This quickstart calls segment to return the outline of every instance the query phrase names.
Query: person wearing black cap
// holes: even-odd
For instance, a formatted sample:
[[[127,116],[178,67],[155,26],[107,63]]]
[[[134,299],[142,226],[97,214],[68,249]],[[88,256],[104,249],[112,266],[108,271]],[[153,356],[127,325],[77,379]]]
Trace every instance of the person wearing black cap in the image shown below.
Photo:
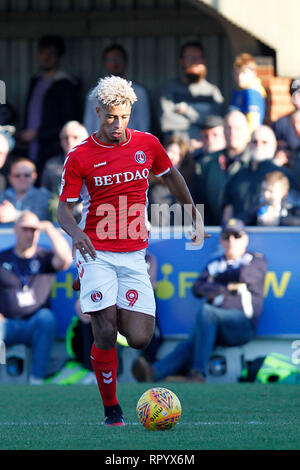
[[[215,346],[236,346],[245,344],[254,338],[263,305],[263,290],[267,264],[265,257],[260,253],[251,252],[247,250],[249,239],[242,221],[238,219],[230,219],[222,227],[220,238],[220,243],[224,251],[223,255],[211,260],[195,282],[193,288],[193,294],[197,297],[206,299],[196,316],[195,326],[188,338],[177,345],[173,351],[151,365],[143,358],[139,358],[133,363],[132,372],[137,381],[144,382],[161,380],[169,376],[173,376],[181,372],[183,368],[188,368],[188,373],[183,381],[190,382],[205,382],[209,360]]]
[[[224,131],[224,118],[220,116],[212,115],[208,115],[204,120],[203,124],[201,125],[200,138],[199,142],[200,146],[199,148],[195,150],[192,156],[196,162],[206,155],[222,150],[226,147],[226,143]]]
[[[160,94],[159,105],[160,103],[160,112],[158,117],[163,140],[175,133],[191,140],[195,139],[199,139],[200,126],[206,116],[212,114],[219,115],[223,115],[223,105],[224,99],[218,87],[210,82],[206,79],[207,71],[207,63],[203,46],[198,40],[194,41],[189,41],[181,46],[179,54],[179,63],[181,70],[180,78],[170,79],[164,84]]]

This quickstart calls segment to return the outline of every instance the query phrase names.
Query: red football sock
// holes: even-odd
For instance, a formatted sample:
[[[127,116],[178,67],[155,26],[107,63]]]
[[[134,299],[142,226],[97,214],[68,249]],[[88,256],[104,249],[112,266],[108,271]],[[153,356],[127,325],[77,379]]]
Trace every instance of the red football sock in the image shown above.
[[[116,393],[117,372],[118,364],[118,359],[117,352],[115,347],[109,350],[104,350],[98,348],[93,344],[91,351],[91,361],[96,377],[100,393],[102,400],[104,406],[113,406],[118,404]]]

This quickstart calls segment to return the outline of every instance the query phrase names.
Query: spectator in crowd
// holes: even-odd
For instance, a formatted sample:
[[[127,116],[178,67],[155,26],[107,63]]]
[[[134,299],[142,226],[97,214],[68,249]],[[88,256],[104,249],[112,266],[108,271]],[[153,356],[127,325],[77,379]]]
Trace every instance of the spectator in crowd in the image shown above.
[[[7,177],[5,169],[7,161],[7,159],[10,149],[9,142],[5,134],[1,133],[0,134],[0,192],[4,190],[6,188],[7,184]]]
[[[249,141],[249,133],[247,120],[244,114],[239,111],[231,111],[225,116],[224,125],[226,148],[222,150],[203,156],[200,160],[195,162],[195,173],[191,187],[191,192],[195,202],[204,204],[205,216],[205,225],[220,225],[222,220],[223,202],[224,189],[229,178],[236,173],[243,167],[249,165],[250,157],[250,153],[248,145]]]
[[[296,109],[295,112],[294,110],[290,116],[290,121],[295,132],[298,138],[300,139],[300,109]],[[295,149],[296,150],[300,150],[300,145]]]
[[[290,166],[289,166],[293,175],[295,179],[298,183],[298,187],[300,190],[300,144],[298,147],[294,149],[293,154],[293,158],[291,159]],[[297,109],[292,113],[290,118],[291,122],[292,125],[298,137],[300,143],[300,109]]]
[[[273,125],[273,129],[275,133],[277,140],[279,144],[285,143],[291,150],[296,150],[300,148],[300,137],[295,128],[291,119],[293,112],[279,118]],[[294,111],[299,110],[300,108],[300,77],[299,77],[291,81],[290,92],[291,97],[294,107]]]
[[[236,109],[242,112],[246,115],[248,122],[250,136],[256,128],[263,124],[265,113],[265,108],[266,92],[262,85],[260,80],[257,75],[257,65],[253,56],[247,53],[242,53],[237,56],[234,63],[234,77],[238,88],[234,90],[230,106],[230,110]]]
[[[14,226],[16,239],[15,246],[0,252],[0,309],[1,319],[4,324],[4,342],[8,346],[16,344],[24,344],[32,348],[32,369],[30,377],[30,384],[41,384],[46,375],[52,346],[56,332],[55,318],[49,307],[49,298],[55,273],[66,269],[72,264],[72,253],[66,240],[54,226],[48,221],[40,221],[36,215],[29,211],[25,211],[20,217]],[[41,231],[46,232],[53,248],[47,249],[38,245],[39,236]]]
[[[176,133],[186,138],[198,140],[200,135],[201,125],[208,115],[223,115],[223,97],[218,87],[210,83],[206,79],[207,69],[205,56],[203,47],[200,42],[195,41],[186,43],[181,47],[179,61],[181,68],[181,77],[167,81],[161,91],[160,104],[160,127],[164,138]]]
[[[42,220],[49,219],[49,202],[52,194],[45,188],[36,188],[34,185],[37,178],[37,173],[35,164],[30,159],[23,157],[18,157],[11,162],[8,177],[9,187],[5,190],[0,192],[0,223],[8,223],[15,222],[22,211],[29,210],[33,212]]]
[[[0,110],[0,126],[11,126],[15,128],[18,116],[16,111],[10,103],[7,102],[4,104],[1,103]]]
[[[39,40],[38,47],[38,60],[40,72],[32,77],[27,96],[25,110],[25,128],[19,132],[19,145],[23,150],[25,154],[35,161],[39,178],[40,178],[45,163],[48,159],[60,151],[59,133],[64,124],[71,120],[80,120],[80,88],[78,79],[62,70],[61,69],[61,60],[65,52],[65,45],[63,39],[57,36],[44,36]]]
[[[46,164],[41,178],[41,185],[53,193],[58,194],[60,186],[63,166],[66,156],[72,148],[73,148],[88,137],[88,133],[85,127],[77,121],[68,121],[63,127],[60,132],[60,138],[61,152],[49,159]]]
[[[0,104],[0,136],[5,136],[8,142],[9,146],[9,153],[11,154],[15,146],[15,140],[16,124],[18,116],[16,112],[12,106],[7,102],[4,104]],[[4,144],[4,142],[1,138],[0,147],[0,153],[2,153],[2,145],[7,146],[7,143]],[[2,154],[0,157],[0,172],[3,171],[3,166],[2,168],[1,163],[3,156]],[[0,190],[5,189],[1,185],[1,175],[0,178]]]
[[[291,186],[294,190],[295,184],[294,179],[290,171],[283,167],[279,167],[275,164],[273,159],[276,151],[277,145],[276,137],[270,126],[262,125],[253,132],[250,146],[251,154],[251,159],[249,165],[242,168],[227,181],[224,192],[223,205],[224,209],[223,214],[223,220],[227,220],[232,217],[235,217],[243,219],[247,213],[257,206],[261,193],[261,185],[267,173],[274,171],[280,171],[288,176],[290,181]]]
[[[61,152],[58,155],[54,156],[47,161],[44,168],[41,179],[41,186],[53,193],[50,202],[50,216],[52,221],[57,221],[56,216],[59,199],[59,196],[63,166],[65,159],[70,150],[88,137],[87,129],[82,124],[77,121],[68,121],[63,127],[60,133]],[[80,216],[82,207],[79,202],[74,209],[78,217]]]
[[[149,220],[152,226],[167,226],[182,225],[184,221],[184,214],[182,206],[178,203],[167,187],[164,183],[163,178],[150,175],[150,184],[148,194],[149,205],[148,206]],[[167,153],[173,164],[181,173],[189,187],[190,185],[194,169],[193,161],[189,152],[189,145],[186,139],[178,135],[174,135],[167,139],[164,146]]]
[[[247,125],[247,121],[244,114],[239,111],[235,110],[228,113],[225,117],[225,125],[224,127],[226,143],[226,154],[228,159],[234,161],[237,166],[240,161],[244,163],[248,163],[250,158],[249,148],[248,147],[249,140],[249,135]]]
[[[7,104],[1,104],[0,109],[0,134],[5,136],[8,142],[9,146],[9,152],[11,153],[15,146],[15,136],[16,128],[17,114],[10,104],[6,103]]]
[[[300,194],[294,191],[290,191],[290,185],[288,177],[280,171],[272,171],[274,172],[267,173],[261,185],[261,195],[257,206],[252,208],[248,213],[243,214],[244,219],[243,221],[248,225],[275,226],[284,225],[300,225]]]
[[[142,86],[136,82],[132,82],[132,85],[138,99],[133,106],[128,128],[135,129],[144,132],[150,132],[152,123],[151,120],[151,108],[150,99],[147,90]],[[126,70],[128,63],[128,56],[123,46],[116,44],[112,44],[105,49],[102,54],[102,59],[105,71],[105,76],[114,75],[126,78]],[[87,130],[89,135],[98,130],[99,126],[99,118],[96,112],[96,108],[98,105],[97,98],[89,94],[86,100],[83,123]]]
[[[287,147],[285,143],[277,143],[277,149],[274,156],[274,163],[279,166],[283,166],[292,170],[293,165],[294,155],[295,154],[292,150]]]
[[[284,202],[288,196],[290,186],[288,178],[282,172],[274,171],[266,174],[261,186],[261,195],[259,207],[256,213],[256,221],[254,221],[253,225],[273,226],[280,225],[280,221],[282,213],[284,210]],[[247,225],[250,225],[249,221]]]
[[[205,118],[201,127],[200,138],[197,147],[194,151],[192,155],[195,161],[200,160],[203,156],[222,150],[226,147],[226,143],[224,131],[224,121],[223,117],[219,116],[210,115]],[[193,146],[196,147],[196,145]]]
[[[210,261],[194,284],[193,289],[194,295],[205,300],[196,316],[194,328],[188,338],[177,345],[174,350],[151,365],[143,358],[139,358],[133,363],[132,372],[135,378],[140,382],[159,381],[180,374],[184,368],[187,374],[183,381],[190,382],[205,382],[207,373],[207,367],[212,353],[215,346],[237,346],[245,344],[254,338],[263,303],[263,289],[266,270],[266,260],[262,254],[248,251],[249,238],[245,231],[245,225],[239,219],[230,219],[222,228],[220,239],[220,243],[224,251],[223,255]]]
[[[283,143],[277,145],[277,150],[273,159],[275,164],[279,167],[287,168],[291,173],[295,182],[295,186],[298,191],[300,191],[300,149],[294,151],[289,148]]]

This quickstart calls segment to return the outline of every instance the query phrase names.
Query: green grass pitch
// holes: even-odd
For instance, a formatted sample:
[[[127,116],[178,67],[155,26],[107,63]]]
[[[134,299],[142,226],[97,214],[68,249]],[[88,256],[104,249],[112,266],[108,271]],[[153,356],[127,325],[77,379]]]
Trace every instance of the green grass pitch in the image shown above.
[[[177,384],[166,383],[152,384],[134,384],[118,384],[118,396],[123,409],[126,421],[126,427],[104,427],[103,422],[103,411],[98,390],[96,385],[49,385],[41,386],[19,385],[0,385],[1,404],[0,409],[0,450],[199,450],[300,450],[300,399],[299,386],[278,384],[263,385],[259,384]],[[146,430],[138,421],[136,414],[136,403],[143,392],[152,386],[164,386],[177,393],[182,405],[182,415],[178,424],[172,430],[155,432]]]

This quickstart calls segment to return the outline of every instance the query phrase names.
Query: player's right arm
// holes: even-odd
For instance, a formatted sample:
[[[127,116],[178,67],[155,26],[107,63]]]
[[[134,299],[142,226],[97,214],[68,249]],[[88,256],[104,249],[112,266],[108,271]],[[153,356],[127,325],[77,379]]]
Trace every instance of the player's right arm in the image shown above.
[[[72,252],[73,258],[77,249],[78,249],[82,255],[86,262],[87,260],[87,255],[90,255],[94,260],[96,257],[96,253],[92,243],[90,239],[80,228],[77,224],[75,217],[74,219],[73,211],[75,202],[68,202],[60,200],[58,205],[57,216],[58,222],[61,227],[72,239]]]
[[[79,198],[82,182],[84,177],[77,154],[82,155],[82,149],[81,144],[77,147],[74,147],[65,159],[64,166],[62,173],[60,197],[57,213],[58,222],[61,227],[72,239],[72,252],[73,258],[77,249],[79,251],[87,262],[87,255],[90,255],[94,260],[96,256],[95,250],[90,239],[87,234],[84,233],[78,225],[73,213],[74,206]],[[75,151],[80,147],[81,151]]]

